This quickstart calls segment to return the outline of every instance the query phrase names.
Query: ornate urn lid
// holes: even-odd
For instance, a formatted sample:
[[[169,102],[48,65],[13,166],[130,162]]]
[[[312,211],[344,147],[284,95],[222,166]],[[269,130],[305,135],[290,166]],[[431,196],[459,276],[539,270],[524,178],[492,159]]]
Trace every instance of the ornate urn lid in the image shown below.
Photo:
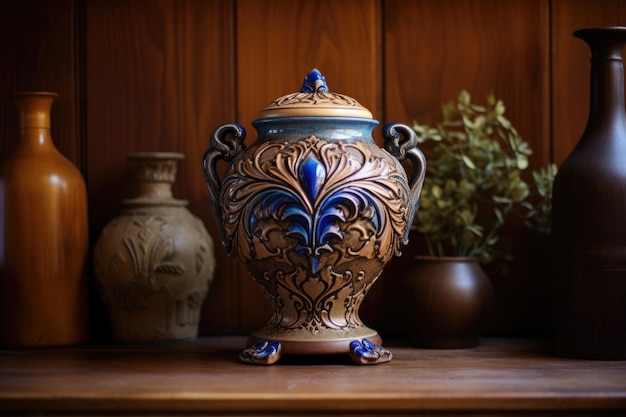
[[[300,91],[283,96],[275,100],[260,112],[259,119],[295,117],[348,117],[373,119],[372,113],[351,97],[341,94],[330,92],[324,76],[316,69],[312,69],[305,78]]]

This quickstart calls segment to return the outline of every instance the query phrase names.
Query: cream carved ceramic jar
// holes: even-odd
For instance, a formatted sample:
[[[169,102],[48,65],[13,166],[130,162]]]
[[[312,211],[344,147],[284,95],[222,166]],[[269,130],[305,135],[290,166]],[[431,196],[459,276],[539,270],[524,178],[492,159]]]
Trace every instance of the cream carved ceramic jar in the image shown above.
[[[211,138],[211,146],[204,155],[203,166],[213,211],[221,232],[222,242],[230,254],[246,265],[253,279],[259,284],[274,313],[268,323],[249,337],[248,346],[239,357],[244,363],[273,364],[284,354],[327,354],[346,353],[359,364],[388,362],[392,356],[376,331],[363,324],[358,313],[361,303],[389,260],[399,255],[408,238],[408,230],[417,209],[426,166],[422,152],[416,148],[417,137],[411,128],[403,124],[388,124],[383,128],[384,150],[375,144],[371,133],[378,124],[369,111],[352,98],[329,91],[325,79],[319,71],[313,70],[305,78],[301,91],[281,97],[260,112],[259,118],[252,123],[258,133],[258,139],[247,149],[244,143],[245,130],[236,123],[222,125],[215,130]],[[399,160],[406,158],[412,162],[413,170],[410,180]],[[217,175],[216,166],[219,159],[230,162],[223,176]]]
[[[107,306],[111,323],[113,337],[119,342],[130,343],[167,343],[187,341],[197,339],[201,309],[214,277],[216,262],[213,250],[213,240],[200,220],[187,209],[187,201],[174,198],[172,191],[177,172],[178,162],[184,158],[184,154],[167,152],[130,153],[127,158],[136,167],[138,197],[122,201],[122,211],[105,226],[93,250],[94,269],[101,298]]]

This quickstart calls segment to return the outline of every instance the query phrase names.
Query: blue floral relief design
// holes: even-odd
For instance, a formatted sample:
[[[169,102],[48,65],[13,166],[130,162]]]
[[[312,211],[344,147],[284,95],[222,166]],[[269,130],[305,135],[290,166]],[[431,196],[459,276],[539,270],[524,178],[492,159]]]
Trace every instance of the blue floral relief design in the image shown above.
[[[340,329],[361,324],[356,311],[373,280],[363,279],[369,273],[364,266],[368,262],[385,263],[393,256],[399,254],[406,225],[408,189],[399,165],[371,154],[367,147],[359,143],[333,143],[312,137],[292,143],[262,143],[253,158],[238,161],[232,165],[222,188],[223,219],[230,251],[249,266],[264,262],[264,268],[250,268],[253,276],[262,286],[275,311],[272,325],[287,328],[307,328],[314,333],[323,328]]]

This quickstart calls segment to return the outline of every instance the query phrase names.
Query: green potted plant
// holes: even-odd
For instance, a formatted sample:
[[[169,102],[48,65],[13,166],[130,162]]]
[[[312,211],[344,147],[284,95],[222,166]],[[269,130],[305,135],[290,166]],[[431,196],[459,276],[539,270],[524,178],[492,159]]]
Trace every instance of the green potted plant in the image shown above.
[[[556,164],[552,163],[540,169],[532,172],[533,182],[530,197],[521,203],[527,210],[525,216],[524,223],[533,233],[535,237],[546,240],[550,240],[552,229],[552,193],[554,180],[558,170]]]
[[[528,168],[528,158],[533,152],[506,117],[504,104],[492,95],[488,96],[486,106],[474,104],[466,91],[461,91],[456,102],[446,103],[443,107],[443,121],[435,128],[414,123],[413,127],[420,143],[433,143],[427,158],[427,173],[422,192],[420,208],[413,224],[413,229],[423,234],[430,256],[477,257],[481,264],[487,264],[499,258],[510,258],[499,233],[506,222],[516,209],[521,209],[530,192],[529,184],[522,179],[522,172]]]
[[[505,115],[505,105],[493,95],[488,96],[486,105],[473,104],[468,92],[462,90],[457,99],[442,106],[443,120],[435,127],[414,123],[413,127],[427,157],[427,171],[420,199],[420,206],[412,226],[424,240],[429,256],[415,256],[415,266],[403,279],[402,288],[405,310],[401,312],[413,341],[418,346],[436,348],[470,347],[477,343],[482,320],[492,301],[493,289],[481,266],[497,260],[511,260],[510,248],[501,234],[503,227],[514,214],[522,213],[528,226],[544,231],[549,225],[549,218],[541,218],[546,212],[551,194],[545,194],[553,166],[534,174],[536,179],[544,182],[530,184],[523,179],[523,172],[528,169],[532,151]],[[542,205],[532,204],[540,196]]]

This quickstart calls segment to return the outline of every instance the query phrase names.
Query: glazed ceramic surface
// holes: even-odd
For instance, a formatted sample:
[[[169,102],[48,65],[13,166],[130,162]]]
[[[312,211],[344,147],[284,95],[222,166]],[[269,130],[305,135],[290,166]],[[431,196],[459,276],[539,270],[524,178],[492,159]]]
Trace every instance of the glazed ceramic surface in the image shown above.
[[[50,92],[22,92],[10,97],[18,111],[20,141],[15,151],[4,160],[0,169],[0,345],[10,347],[46,347],[79,344],[87,341],[89,334],[88,311],[88,271],[89,249],[87,192],[83,176],[73,163],[62,155],[55,146],[51,134],[50,109],[58,94]]]
[[[379,358],[374,362],[390,360],[391,354],[379,346],[382,341],[377,332],[364,325],[358,315],[359,308],[368,291],[390,259],[401,254],[401,248],[407,242],[408,230],[416,210],[425,170],[424,156],[416,147],[417,139],[411,128],[401,124],[389,124],[384,129],[385,149],[378,148],[372,137],[372,131],[378,124],[369,111],[352,98],[329,92],[325,79],[316,69],[305,78],[301,91],[279,98],[261,112],[260,117],[252,123],[259,137],[247,150],[244,144],[245,130],[237,124],[218,126],[211,139],[211,147],[204,156],[203,165],[214,213],[222,234],[222,241],[229,253],[245,264],[271,304],[273,315],[265,327],[254,332],[250,338],[251,351],[242,352],[243,361],[272,363],[283,353],[308,354],[352,352],[358,362],[368,362],[358,352],[365,352]],[[222,181],[216,170],[216,161],[222,158],[230,162]],[[406,158],[413,162],[414,173],[409,180],[399,160]]]

